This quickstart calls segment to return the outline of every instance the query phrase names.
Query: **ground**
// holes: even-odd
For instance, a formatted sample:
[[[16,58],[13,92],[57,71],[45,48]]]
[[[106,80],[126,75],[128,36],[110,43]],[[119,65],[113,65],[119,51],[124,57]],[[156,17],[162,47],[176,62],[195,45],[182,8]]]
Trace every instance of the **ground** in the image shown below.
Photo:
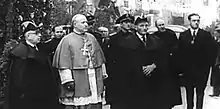
[[[218,98],[213,98],[208,95],[212,94],[212,87],[208,84],[210,84],[210,81],[208,81],[207,86],[205,90],[204,103],[203,109],[220,109],[220,97]],[[185,109],[187,108],[186,99],[186,92],[184,87],[181,87],[181,91],[183,104],[182,105],[178,105],[172,108],[173,109]],[[110,109],[110,105],[104,105],[103,109]]]

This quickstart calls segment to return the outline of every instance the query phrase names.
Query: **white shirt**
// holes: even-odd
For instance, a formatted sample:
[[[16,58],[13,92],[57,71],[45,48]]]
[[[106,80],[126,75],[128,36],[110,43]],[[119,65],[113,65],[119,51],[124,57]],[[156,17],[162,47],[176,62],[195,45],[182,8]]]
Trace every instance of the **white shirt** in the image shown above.
[[[137,35],[141,41],[145,42],[146,42],[146,35],[144,35],[144,36],[140,34],[137,32],[136,33]],[[141,37],[145,37],[145,41],[143,41],[143,38]]]
[[[193,36],[193,32],[195,31],[195,35],[197,35],[199,28],[195,29],[190,28],[191,35]]]

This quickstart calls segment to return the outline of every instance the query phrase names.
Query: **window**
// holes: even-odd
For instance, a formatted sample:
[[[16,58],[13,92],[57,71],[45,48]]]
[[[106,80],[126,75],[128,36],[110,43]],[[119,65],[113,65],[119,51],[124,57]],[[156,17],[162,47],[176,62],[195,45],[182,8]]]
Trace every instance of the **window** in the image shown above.
[[[129,7],[129,1],[125,0],[124,1],[124,7],[130,8]]]

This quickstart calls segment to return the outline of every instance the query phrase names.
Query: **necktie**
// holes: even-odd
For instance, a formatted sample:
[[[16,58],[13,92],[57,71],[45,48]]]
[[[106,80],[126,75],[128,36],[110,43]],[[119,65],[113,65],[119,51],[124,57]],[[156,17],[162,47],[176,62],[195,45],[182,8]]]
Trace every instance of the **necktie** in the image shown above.
[[[191,44],[194,44],[196,35],[196,31],[193,31],[192,39]]]
[[[145,44],[146,40],[145,36],[142,36],[142,40]]]
[[[193,38],[197,37],[196,36],[196,31],[193,31]]]

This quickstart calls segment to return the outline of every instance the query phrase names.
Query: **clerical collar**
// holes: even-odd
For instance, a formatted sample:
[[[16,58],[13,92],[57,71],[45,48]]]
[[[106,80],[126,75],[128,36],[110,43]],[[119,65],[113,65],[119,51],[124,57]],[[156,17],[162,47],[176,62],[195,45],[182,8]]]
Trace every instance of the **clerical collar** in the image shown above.
[[[84,35],[86,33],[84,32],[85,33],[79,32],[74,29],[73,32],[79,35]]]
[[[33,44],[27,40],[26,39],[26,43],[32,47],[33,47],[37,46]]]
[[[142,35],[137,32],[136,33],[139,38],[139,39],[143,41],[142,36],[143,38],[143,35]],[[146,39],[146,35],[144,35],[145,39]]]
[[[195,31],[195,35],[197,35],[199,28],[195,29],[190,28],[191,35],[193,36],[193,32]]]

